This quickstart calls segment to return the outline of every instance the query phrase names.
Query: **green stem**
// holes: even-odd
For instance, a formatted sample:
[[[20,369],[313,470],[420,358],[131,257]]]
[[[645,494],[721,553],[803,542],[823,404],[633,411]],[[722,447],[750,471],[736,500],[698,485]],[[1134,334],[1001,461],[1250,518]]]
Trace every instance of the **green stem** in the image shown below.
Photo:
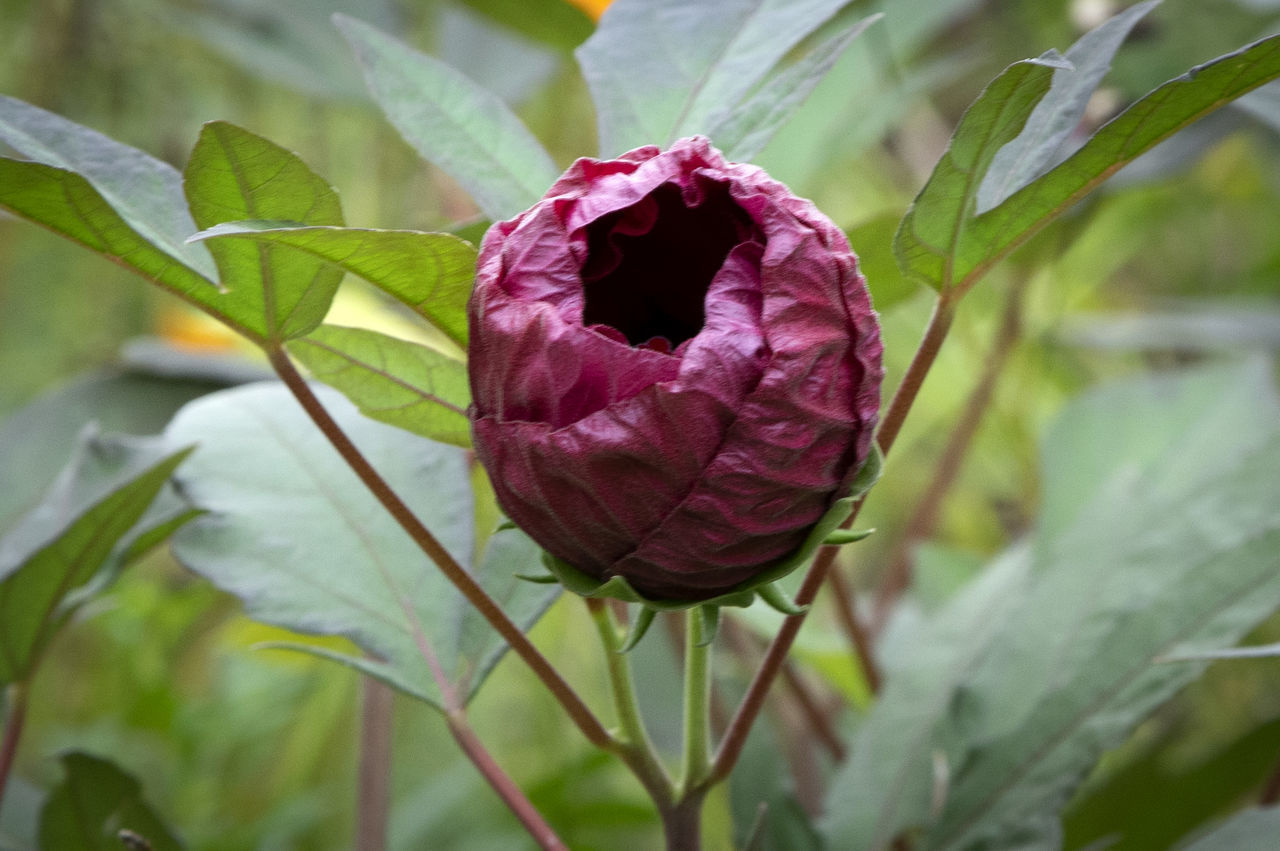
[[[710,766],[709,747],[709,713],[711,682],[710,673],[710,645],[704,632],[704,615],[700,606],[687,609],[685,645],[684,746],[683,770],[679,788],[682,799],[686,792],[699,786],[708,775]]]
[[[3,801],[6,785],[14,762],[26,715],[27,691],[24,683],[14,682],[8,688],[8,714],[4,728],[3,736],[0,740],[0,805]]]
[[[622,637],[609,605],[602,599],[584,598],[597,629],[605,654],[608,676],[621,736],[614,737],[615,749],[649,793],[660,813],[665,813],[670,809],[675,798],[674,787],[658,756],[641,717],[628,655],[621,652]]]

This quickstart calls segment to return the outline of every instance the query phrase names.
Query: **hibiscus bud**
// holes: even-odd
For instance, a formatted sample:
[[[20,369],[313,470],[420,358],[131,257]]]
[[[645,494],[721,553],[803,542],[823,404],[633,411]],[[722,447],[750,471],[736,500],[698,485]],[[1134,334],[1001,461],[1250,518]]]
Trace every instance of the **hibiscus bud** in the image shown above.
[[[501,508],[552,556],[600,582],[619,575],[639,594],[654,601],[699,602],[742,589],[793,555],[836,501],[846,496],[869,453],[879,404],[882,347],[876,316],[846,237],[830,220],[754,166],[726,162],[704,137],[679,140],[667,151],[645,146],[609,161],[579,159],[534,207],[491,228],[483,241],[471,303],[469,366],[475,451],[492,477]]]

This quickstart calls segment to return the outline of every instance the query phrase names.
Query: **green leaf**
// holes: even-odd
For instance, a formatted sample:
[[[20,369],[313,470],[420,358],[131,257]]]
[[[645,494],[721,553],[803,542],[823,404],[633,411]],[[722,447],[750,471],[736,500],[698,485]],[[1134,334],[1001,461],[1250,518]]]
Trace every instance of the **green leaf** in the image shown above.
[[[1091,96],[1110,68],[1112,58],[1133,27],[1159,4],[1161,0],[1148,0],[1126,9],[1083,36],[1068,49],[1064,58],[1073,67],[1058,69],[1054,72],[1050,89],[1032,111],[1021,134],[1002,148],[993,159],[982,181],[977,195],[976,210],[979,214],[995,207],[1044,171],[1079,124]]]
[[[155,439],[105,440],[88,430],[78,450],[42,502],[28,514],[0,541],[0,684],[28,679],[41,651],[72,609],[111,578],[125,563],[192,516],[188,505],[174,498],[151,510],[174,469],[184,460],[190,450],[174,452]]]
[[[438,165],[470,193],[484,213],[494,221],[508,219],[534,204],[558,177],[559,171],[539,142],[501,100],[448,65],[416,51],[364,22],[338,14],[333,21],[349,42],[363,69],[370,92],[401,135],[425,158]]]
[[[1189,842],[1178,846],[1179,851],[1272,851],[1280,834],[1280,807],[1273,806],[1268,808],[1256,808],[1245,810],[1225,820],[1215,827]]]
[[[964,231],[973,209],[982,180],[998,151],[1019,136],[1032,110],[1049,89],[1055,69],[1068,67],[1054,50],[1036,59],[1015,62],[992,81],[962,116],[948,148],[902,220],[893,247],[903,272],[946,294],[959,280],[954,268]]]
[[[465,5],[504,26],[509,27],[535,40],[556,48],[568,50],[583,42],[594,30],[594,23],[587,14],[563,0],[461,0]]]
[[[17,161],[7,160],[0,173],[0,202],[20,213],[92,248],[118,257],[126,264],[150,276],[165,264],[180,263],[187,280],[189,286],[208,286],[217,272],[206,248],[188,244],[183,240],[196,229],[183,197],[181,175],[171,165],[71,121],[11,97],[0,95],[0,139],[33,161],[53,168],[47,169],[23,168]],[[99,244],[124,248],[130,236],[118,232],[122,224],[141,245],[125,251],[99,248]],[[77,172],[92,190],[57,173]],[[59,184],[71,194],[63,199],[50,190],[51,184]],[[71,213],[77,209],[96,213],[80,222]],[[115,211],[110,218],[100,205]],[[102,200],[96,205],[91,199],[95,195]]]
[[[1020,128],[1046,89],[1043,74],[1011,79],[1009,74],[1021,64],[1008,68],[967,111],[948,151],[903,221],[895,247],[903,270],[941,291],[961,296],[990,268],[1135,158],[1184,128],[1261,85],[1280,76],[1280,36],[1272,36],[1194,68],[1147,94],[1102,128],[1066,160],[1010,196],[996,208],[974,217],[976,190],[990,163],[989,147],[1001,147],[1018,133],[1007,134],[1010,120]],[[1003,115],[1004,133],[992,133],[992,126]],[[981,146],[984,156],[970,156],[974,146]]]
[[[47,849],[76,849],[80,851],[120,851],[129,847],[122,842],[121,834],[126,831],[143,840],[152,851],[179,851],[181,844],[144,800],[139,782],[109,761],[81,752],[70,752],[59,757],[66,778],[50,794],[41,813],[39,829],[39,847]]]
[[[292,247],[312,254],[364,278],[416,311],[464,351],[467,343],[466,307],[474,279],[476,249],[465,240],[449,234],[402,230],[388,230],[330,227],[310,227],[280,221],[238,221],[220,224],[198,234],[195,238],[212,240],[239,239]]]
[[[1020,552],[1027,571],[1019,589],[980,593],[996,569],[990,569],[905,643],[882,699],[860,731],[828,805],[827,835],[834,847],[882,847],[903,828],[924,827],[921,848],[1042,847],[1056,833],[1059,810],[1105,750],[1118,744],[1148,714],[1199,674],[1205,663],[1152,665],[1156,658],[1231,645],[1280,606],[1280,579],[1273,556],[1280,547],[1280,478],[1280,405],[1266,364],[1251,362],[1176,376],[1138,379],[1099,389],[1069,406],[1045,438],[1045,500],[1036,534]],[[967,603],[980,624],[954,616]]]
[[[185,189],[196,224],[204,230],[223,222],[251,219],[287,220],[308,225],[341,225],[343,221],[338,195],[296,155],[240,127],[221,121],[205,124],[185,170]],[[272,345],[307,333],[323,321],[343,273],[322,260],[296,252],[275,250],[272,246],[235,241],[209,243],[226,291],[219,307],[236,320],[258,344]]]
[[[1275,658],[1280,656],[1280,642],[1264,645],[1256,645],[1190,652],[1170,655],[1160,658],[1156,661],[1170,663],[1186,661],[1202,661]]]
[[[323,325],[306,337],[292,342],[288,350],[303,362],[316,378],[337,389],[358,406],[366,416],[428,438],[466,448],[471,447],[470,424],[467,414],[470,396],[466,366],[462,361],[448,357],[431,348],[366,329]]]
[[[773,68],[765,79],[739,103],[711,119],[708,135],[720,146],[729,160],[752,161],[765,147],[775,134],[800,107],[853,41],[871,25],[883,17],[883,13],[862,17],[863,10],[851,4],[840,11],[822,27],[811,34]]]
[[[807,72],[826,71],[841,40],[824,37],[804,46],[821,54],[807,62],[789,53],[850,5],[849,0],[726,0],[712,4],[689,3],[682,0],[617,0],[606,10],[595,33],[575,52],[597,107],[601,156],[613,156],[647,143],[665,146],[682,137],[712,131],[718,123],[733,125],[732,117],[744,103],[750,105],[751,118],[745,122],[764,131],[765,126],[782,124],[782,110],[792,110],[803,98]],[[778,98],[779,114],[770,114],[765,95]],[[732,130],[735,136],[746,132],[746,126]]]
[[[199,440],[200,446],[179,478],[185,494],[209,512],[179,532],[174,541],[174,553],[186,565],[242,599],[250,617],[306,633],[348,636],[370,655],[366,658],[327,654],[439,707],[447,702],[431,669],[437,665],[446,685],[463,698],[473,694],[506,647],[499,636],[478,615],[369,493],[281,385],[258,384],[210,395],[182,409],[167,431],[173,441]],[[466,566],[516,623],[527,629],[555,597],[557,589],[522,582],[513,575],[538,563],[538,549],[522,532],[501,532],[491,538],[478,565],[472,556],[474,536],[473,507],[466,453],[367,419],[337,393],[320,387],[317,394],[341,427],[450,552]]]

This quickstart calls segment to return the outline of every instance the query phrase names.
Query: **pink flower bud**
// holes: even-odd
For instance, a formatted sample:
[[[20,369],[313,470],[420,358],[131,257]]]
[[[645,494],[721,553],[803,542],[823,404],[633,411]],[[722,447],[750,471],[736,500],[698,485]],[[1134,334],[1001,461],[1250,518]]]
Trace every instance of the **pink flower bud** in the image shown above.
[[[726,162],[704,137],[679,140],[667,151],[645,146],[609,161],[579,159],[534,207],[490,229],[483,242],[470,309],[469,364],[474,442],[504,511],[551,555],[601,582],[620,575],[641,595],[660,601],[704,601],[746,585],[797,550],[833,503],[846,495],[869,453],[879,405],[882,347],[876,315],[846,237],[828,218],[755,166]]]

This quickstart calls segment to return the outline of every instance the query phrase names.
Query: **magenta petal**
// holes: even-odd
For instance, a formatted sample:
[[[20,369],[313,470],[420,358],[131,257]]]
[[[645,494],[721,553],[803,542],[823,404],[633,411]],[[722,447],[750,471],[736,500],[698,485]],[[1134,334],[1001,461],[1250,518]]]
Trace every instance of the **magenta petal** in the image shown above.
[[[470,371],[476,451],[490,473],[502,509],[554,556],[601,581],[618,574],[653,599],[692,601],[712,598],[743,584],[796,550],[822,515],[843,495],[869,452],[878,412],[882,348],[875,314],[846,238],[827,218],[754,166],[726,162],[705,138],[679,140],[666,153],[647,146],[610,161],[578,160],[538,204],[515,219],[493,226],[483,243],[471,308]]]

